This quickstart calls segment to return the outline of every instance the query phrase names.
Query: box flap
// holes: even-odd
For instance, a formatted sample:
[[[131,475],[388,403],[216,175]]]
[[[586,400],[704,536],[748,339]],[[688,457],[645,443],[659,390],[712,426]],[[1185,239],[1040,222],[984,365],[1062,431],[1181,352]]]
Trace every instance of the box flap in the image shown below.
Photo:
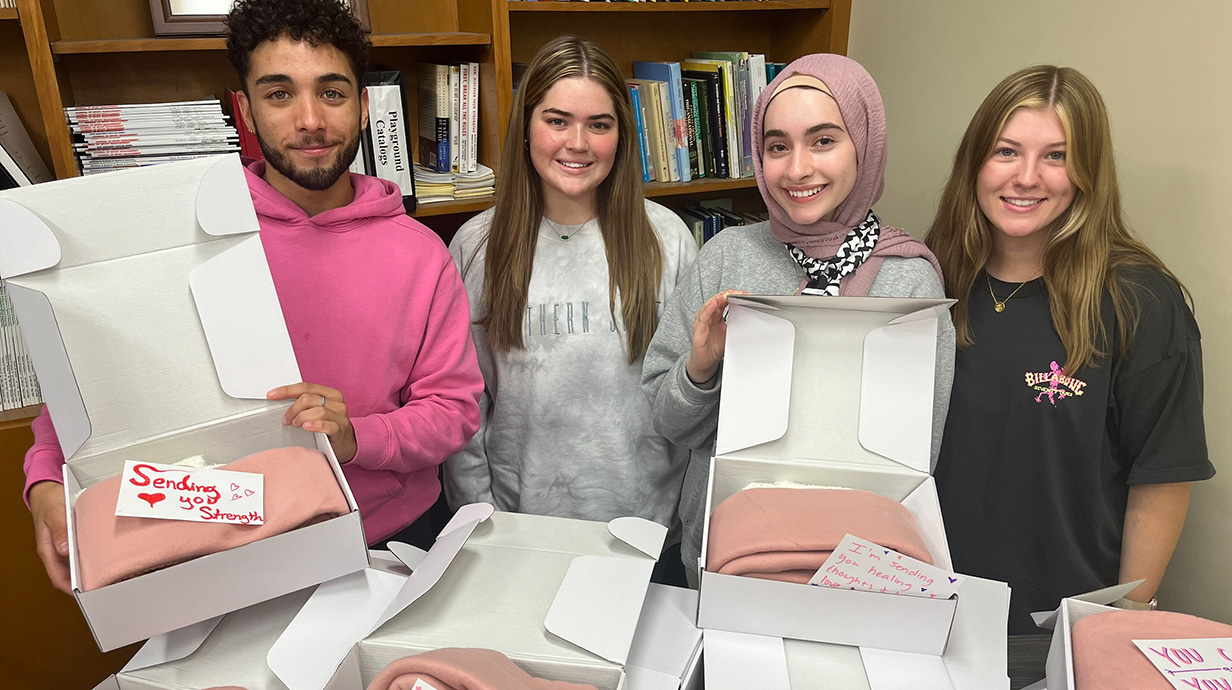
[[[626,663],[646,596],[649,580],[667,534],[667,528],[651,521],[636,517],[621,517],[608,522],[609,533],[646,555],[648,559],[604,556],[579,556],[572,561],[545,618],[544,626],[551,633],[606,660],[622,665]]]
[[[860,652],[868,684],[871,690],[900,690],[905,687],[914,690],[953,690],[949,674],[941,656],[925,654],[884,650],[861,647]]]
[[[150,638],[120,671],[129,672],[181,659],[195,652],[223,619],[223,615]]]
[[[1103,605],[1110,605],[1138,587],[1146,580],[1140,579],[1127,583],[1122,583],[1105,588],[1069,597],[1074,600]],[[1032,612],[1031,617],[1038,627],[1045,629],[1053,629],[1061,608],[1060,606],[1054,611]],[[1065,604],[1063,599],[1061,605]]]
[[[55,182],[5,192],[5,213],[25,220],[2,228],[5,262],[24,274],[12,278],[15,309],[31,345],[33,360],[66,457],[73,460],[103,457],[117,450],[276,407],[262,398],[269,388],[300,379],[259,243],[230,254],[229,250],[259,228],[238,156],[202,159]],[[256,284],[227,286],[230,307],[206,297],[206,327],[221,351],[212,354],[189,287],[191,273],[205,262],[204,273],[230,281],[242,270],[259,270]],[[240,346],[235,338],[216,336],[222,322],[246,318],[262,326]],[[260,401],[239,402],[214,383],[221,378],[225,388]],[[17,256],[9,257],[12,233],[18,233]],[[210,278],[194,279],[201,290],[213,284]],[[97,472],[89,478],[118,473],[118,463],[111,472]],[[22,206],[25,212],[11,210],[10,203]],[[251,374],[267,366],[261,377]]]
[[[51,229],[35,214],[20,204],[0,196],[0,280],[49,268],[57,264],[61,257],[60,245]]]
[[[189,273],[189,283],[219,382],[224,392],[234,398],[265,399],[266,393],[273,388],[302,381],[284,318],[259,236],[251,236],[235,246],[197,266]]]
[[[117,679],[115,675],[112,675],[94,687],[94,690],[121,690]]]
[[[198,187],[195,208],[197,221],[205,232],[213,236],[224,236],[257,232],[260,228],[253,204],[240,204],[236,205],[217,203],[221,199],[237,198],[251,195],[239,156],[229,155],[215,158],[213,164],[207,169]]]
[[[648,669],[674,677],[679,681],[686,674],[689,665],[700,646],[702,633],[695,625],[698,597],[698,591],[652,583],[647,592],[632,647],[628,656],[626,670],[633,681],[632,667]]]
[[[493,508],[487,504],[471,504],[461,508],[411,575],[406,577],[371,568],[320,585],[271,649],[267,658],[268,666],[288,687],[297,690],[323,690],[333,681],[356,643],[424,594],[438,581],[478,524],[491,516]]]
[[[906,467],[925,474],[929,472],[935,368],[937,315],[953,301],[942,299],[742,295],[729,298],[728,325],[716,450],[717,454],[746,458],[782,459],[886,467]],[[859,405],[850,399],[859,390]]]
[[[626,663],[655,561],[630,558],[594,556],[578,556],[571,563],[544,621],[544,626],[549,632],[607,660],[622,665]]]
[[[705,660],[704,665],[704,686],[709,690],[746,690],[753,687],[762,690],[791,690],[783,638],[734,633],[708,629],[704,633]]]

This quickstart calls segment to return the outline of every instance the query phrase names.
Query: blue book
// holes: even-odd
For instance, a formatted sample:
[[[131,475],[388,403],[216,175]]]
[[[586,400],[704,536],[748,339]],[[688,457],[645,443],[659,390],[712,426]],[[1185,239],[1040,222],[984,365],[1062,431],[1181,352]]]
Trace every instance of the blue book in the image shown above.
[[[675,137],[675,153],[681,181],[686,182],[691,181],[689,143],[687,117],[684,101],[684,90],[680,64],[676,62],[657,62],[635,61],[633,65],[635,78],[666,82],[669,86],[669,99],[671,114],[674,121],[673,130]]]
[[[636,128],[638,137],[638,143],[643,181],[645,183],[650,182],[648,152],[647,143],[645,137],[645,128],[642,116],[642,111],[639,94],[639,88],[635,85],[629,84],[627,86],[630,96],[635,119]]]

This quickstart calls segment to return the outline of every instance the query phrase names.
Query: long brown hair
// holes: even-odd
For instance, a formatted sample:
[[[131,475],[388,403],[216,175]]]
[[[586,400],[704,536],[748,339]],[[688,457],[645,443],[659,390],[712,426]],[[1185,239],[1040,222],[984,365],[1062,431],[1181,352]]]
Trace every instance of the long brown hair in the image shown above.
[[[1151,250],[1134,236],[1123,216],[1110,129],[1104,102],[1093,84],[1075,69],[1043,65],[1027,68],[1005,78],[984,100],[971,121],[960,144],[935,218],[925,239],[943,267],[947,295],[958,300],[953,309],[958,348],[974,345],[969,328],[968,297],[975,281],[991,256],[993,227],[978,205],[976,186],[978,174],[993,152],[995,143],[1009,118],[1020,109],[1052,109],[1057,113],[1066,135],[1066,170],[1076,190],[1072,204],[1053,222],[1041,262],[1053,322],[1068,356],[1064,369],[1071,374],[1108,353],[1110,333],[1106,333],[1101,316],[1101,299],[1106,289],[1114,306],[1122,355],[1128,352],[1141,310],[1133,284],[1121,269],[1130,266],[1151,266],[1180,283]]]
[[[597,214],[607,256],[609,275],[609,309],[614,322],[623,323],[628,361],[632,364],[643,356],[658,325],[657,296],[662,273],[662,251],[657,234],[645,210],[641,175],[634,154],[637,140],[632,108],[621,70],[611,57],[592,43],[572,36],[562,36],[546,44],[530,62],[515,96],[499,172],[500,181],[486,243],[483,295],[484,313],[476,322],[486,328],[489,346],[498,352],[524,348],[524,320],[538,232],[544,209],[541,180],[533,165],[525,143],[533,115],[548,91],[559,80],[574,77],[588,78],[605,88],[616,110],[618,141],[613,167],[597,190]],[[619,298],[621,319],[616,319]]]

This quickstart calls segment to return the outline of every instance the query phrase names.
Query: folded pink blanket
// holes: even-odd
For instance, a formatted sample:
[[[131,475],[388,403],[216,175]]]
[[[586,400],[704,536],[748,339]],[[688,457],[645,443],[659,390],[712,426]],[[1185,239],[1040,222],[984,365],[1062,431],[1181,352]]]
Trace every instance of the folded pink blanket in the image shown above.
[[[1131,640],[1152,640],[1232,637],[1232,626],[1180,613],[1160,611],[1138,611],[1116,610],[1086,616],[1075,622],[1071,632],[1075,683],[1077,690],[1122,690],[1129,688],[1144,690],[1170,690],[1174,687]],[[1226,662],[1221,659],[1213,666],[1223,666]]]
[[[413,690],[417,681],[422,680],[437,690],[596,690],[593,686],[541,679],[530,676],[501,653],[493,650],[470,648],[446,648],[407,657],[394,661],[381,671],[369,686],[367,690]]]
[[[738,492],[720,503],[711,516],[707,550],[707,571],[805,584],[822,565],[845,535],[851,534],[931,564],[932,558],[920,535],[914,516],[896,501],[868,491],[836,489],[754,488]]]
[[[127,517],[116,517],[115,512],[122,477],[117,476],[89,487],[77,499],[74,510],[82,591],[88,591],[198,557],[236,547],[347,513],[350,509],[324,454],[300,446],[259,452],[228,464],[226,470],[264,474],[264,525],[244,525]]]

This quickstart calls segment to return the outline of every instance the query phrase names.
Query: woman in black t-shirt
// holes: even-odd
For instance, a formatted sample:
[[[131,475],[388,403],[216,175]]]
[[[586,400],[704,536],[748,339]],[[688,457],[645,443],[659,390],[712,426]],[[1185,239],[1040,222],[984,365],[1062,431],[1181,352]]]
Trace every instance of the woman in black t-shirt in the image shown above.
[[[944,268],[947,295],[958,300],[953,310],[958,348],[951,406],[935,475],[956,570],[1009,582],[1012,588],[1010,633],[1037,633],[1028,613],[1056,608],[1060,598],[1119,583],[1145,580],[1118,604],[1125,607],[1149,607],[1179,537],[1187,511],[1190,483],[1215,474],[1207,456],[1203,421],[1200,335],[1177,278],[1131,233],[1123,218],[1107,115],[1100,95],[1087,79],[1072,69],[1040,65],[1010,75],[986,97],[966,130],[927,241]]]

